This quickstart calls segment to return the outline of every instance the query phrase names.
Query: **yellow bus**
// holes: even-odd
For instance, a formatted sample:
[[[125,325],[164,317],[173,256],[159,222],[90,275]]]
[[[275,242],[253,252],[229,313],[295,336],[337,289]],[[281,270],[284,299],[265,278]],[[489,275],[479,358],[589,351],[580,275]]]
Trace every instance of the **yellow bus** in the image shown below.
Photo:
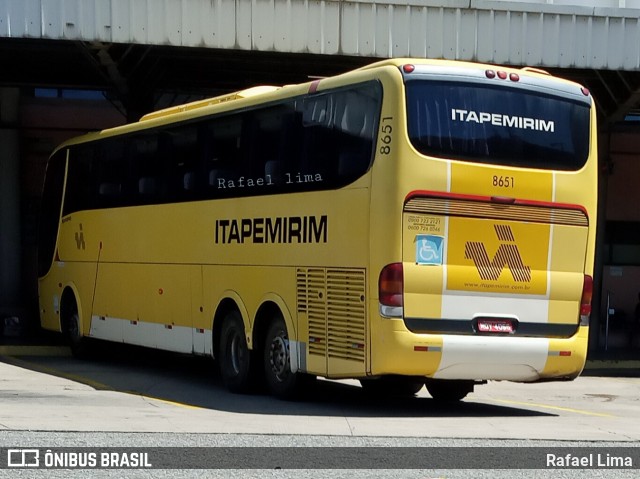
[[[394,59],[301,85],[258,87],[149,114],[138,122],[76,138],[60,146],[50,158],[45,179],[39,241],[39,295],[42,327],[68,335],[74,353],[81,354],[91,338],[214,357],[226,386],[233,392],[248,392],[261,383],[275,396],[294,397],[315,377],[354,378],[371,391],[412,395],[426,384],[429,394],[438,400],[459,400],[486,380],[534,381],[573,379],[581,373],[586,356],[595,242],[597,153],[595,102],[587,89],[538,70],[420,59]]]

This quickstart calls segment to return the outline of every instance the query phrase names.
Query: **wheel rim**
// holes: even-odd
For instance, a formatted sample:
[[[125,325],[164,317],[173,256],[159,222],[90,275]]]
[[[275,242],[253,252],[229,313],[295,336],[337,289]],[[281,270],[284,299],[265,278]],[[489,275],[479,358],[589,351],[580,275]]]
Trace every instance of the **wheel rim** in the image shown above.
[[[243,349],[241,345],[241,339],[238,334],[233,334],[231,339],[230,350],[230,364],[235,374],[239,374],[242,368],[241,366],[244,359]]]
[[[75,343],[79,342],[80,338],[79,317],[78,313],[74,313],[71,317],[68,329],[70,340]]]
[[[289,373],[289,342],[287,338],[279,335],[272,340],[270,347],[270,352],[269,357],[271,368],[275,376],[279,381],[283,381]]]

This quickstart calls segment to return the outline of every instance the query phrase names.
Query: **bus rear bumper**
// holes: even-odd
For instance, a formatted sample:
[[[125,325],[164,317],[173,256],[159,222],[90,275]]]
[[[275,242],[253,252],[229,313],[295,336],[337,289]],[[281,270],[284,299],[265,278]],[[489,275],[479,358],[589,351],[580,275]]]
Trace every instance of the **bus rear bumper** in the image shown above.
[[[505,380],[521,382],[533,382],[542,380],[565,379],[573,379],[579,375],[585,365],[588,327],[580,327],[577,333],[569,338],[551,338],[477,335],[436,335],[411,333],[402,327],[400,321],[387,321],[385,326],[390,329],[384,335],[385,341],[377,347],[382,349],[376,354],[376,347],[372,348],[372,375],[397,374],[445,379],[488,380]]]

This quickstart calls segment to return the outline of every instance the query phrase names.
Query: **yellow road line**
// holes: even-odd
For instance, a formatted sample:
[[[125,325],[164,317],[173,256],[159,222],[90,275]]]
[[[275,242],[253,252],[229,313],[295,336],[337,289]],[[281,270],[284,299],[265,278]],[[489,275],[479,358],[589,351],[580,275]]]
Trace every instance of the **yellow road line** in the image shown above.
[[[208,408],[177,402],[165,399],[163,399],[153,396],[142,395],[143,397],[157,401],[163,403],[174,406],[177,406],[189,409],[194,409],[199,410],[206,409]],[[140,393],[133,393],[131,394],[136,394],[140,395]]]
[[[491,401],[502,403],[509,404],[532,407],[536,407],[546,409],[562,411],[567,412],[589,416],[602,417],[618,417],[611,414],[588,411],[578,409],[555,406],[544,404],[517,401],[500,399],[490,398]]]

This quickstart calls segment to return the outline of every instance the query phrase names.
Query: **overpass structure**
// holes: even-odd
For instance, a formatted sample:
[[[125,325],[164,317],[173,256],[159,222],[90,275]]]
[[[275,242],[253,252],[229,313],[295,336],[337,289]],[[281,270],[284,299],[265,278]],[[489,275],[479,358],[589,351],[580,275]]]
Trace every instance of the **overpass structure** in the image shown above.
[[[32,304],[35,291],[33,220],[37,198],[37,185],[41,180],[49,144],[43,138],[63,137],[84,129],[98,128],[137,118],[150,110],[260,84],[288,84],[341,72],[387,57],[431,57],[543,68],[586,85],[596,98],[602,130],[608,131],[612,125],[640,113],[640,0],[200,0],[0,0],[0,316]],[[102,91],[117,114],[101,122],[90,121],[85,125],[66,125],[72,115],[65,114],[63,90]],[[34,115],[35,92],[43,89],[56,91],[57,102],[47,103]],[[640,151],[625,149],[623,155],[640,156]],[[605,142],[604,158],[611,154],[609,143]],[[637,143],[639,133],[631,133],[629,141]]]
[[[2,84],[25,83],[63,84],[112,89],[131,109],[149,109],[151,99],[131,100],[130,95],[141,97],[151,90],[211,91],[232,89],[257,83],[285,83],[302,79],[309,75],[328,75],[381,58],[411,56],[453,59],[570,70],[564,74],[579,79],[593,90],[605,119],[618,120],[640,103],[638,72],[640,68],[640,0],[231,0],[0,0],[0,59],[3,65]]]

